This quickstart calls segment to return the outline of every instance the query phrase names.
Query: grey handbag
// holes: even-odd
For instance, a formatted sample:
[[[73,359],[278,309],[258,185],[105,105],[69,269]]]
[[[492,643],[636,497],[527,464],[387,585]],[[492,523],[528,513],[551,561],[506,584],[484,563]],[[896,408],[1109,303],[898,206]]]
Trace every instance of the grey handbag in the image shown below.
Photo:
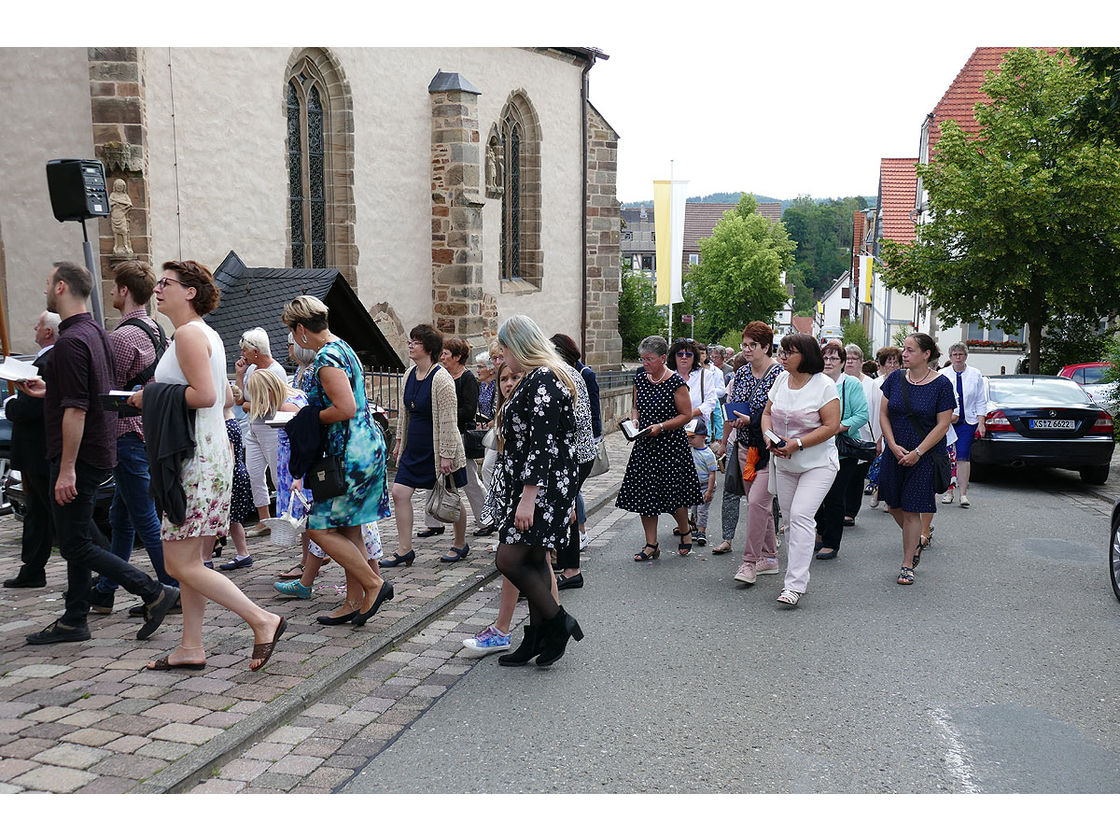
[[[592,464],[592,468],[588,475],[589,478],[593,477],[606,473],[610,470],[610,464],[605,442],[605,439],[600,439],[597,450],[596,456]]]
[[[431,516],[441,522],[450,523],[457,522],[461,515],[461,500],[457,489],[454,485],[451,474],[437,476],[426,505],[426,512]]]

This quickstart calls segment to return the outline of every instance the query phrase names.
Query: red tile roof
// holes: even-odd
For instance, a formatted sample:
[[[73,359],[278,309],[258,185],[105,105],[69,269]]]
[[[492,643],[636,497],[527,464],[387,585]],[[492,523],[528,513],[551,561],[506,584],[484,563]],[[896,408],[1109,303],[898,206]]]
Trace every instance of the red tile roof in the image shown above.
[[[685,206],[685,215],[683,245],[683,252],[699,253],[698,240],[710,237],[716,225],[723,217],[725,213],[738,207],[738,204],[688,202]],[[773,222],[779,222],[781,218],[781,202],[765,202],[757,204],[756,213]]]
[[[998,72],[1004,54],[1016,48],[1010,47],[979,47],[974,51],[932,112],[933,119],[929,131],[928,148],[931,154],[941,135],[941,123],[948,119],[955,120],[966,133],[972,135],[978,132],[979,127],[974,118],[973,109],[978,102],[989,102],[988,97],[980,93],[980,86],[986,81],[986,72]],[[1040,48],[1052,54],[1058,50],[1053,47]]]
[[[795,332],[812,335],[814,332],[814,318],[811,316],[792,316],[791,320],[792,328]]]
[[[917,179],[915,168],[917,158],[882,158],[881,163],[878,202],[883,238],[905,243],[914,240],[915,225],[911,215],[914,211]]]

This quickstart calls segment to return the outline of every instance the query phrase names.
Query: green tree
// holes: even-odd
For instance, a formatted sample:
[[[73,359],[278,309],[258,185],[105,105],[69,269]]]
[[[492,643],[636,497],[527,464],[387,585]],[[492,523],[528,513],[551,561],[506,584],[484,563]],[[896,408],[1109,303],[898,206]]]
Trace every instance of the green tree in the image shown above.
[[[1063,121],[1069,128],[1073,137],[1078,139],[1112,137],[1120,136],[1120,48],[1110,47],[1082,47],[1070,49],[1070,53],[1076,60],[1076,69],[1089,80],[1089,88],[1074,101],[1063,117]]]
[[[795,253],[796,264],[802,271],[801,278],[805,285],[819,296],[850,267],[853,229],[853,213],[866,208],[866,199],[858,197],[817,200],[807,196],[799,196],[784,211],[782,220],[790,237],[798,244]]]
[[[786,271],[786,283],[792,286],[793,308],[793,314],[797,316],[812,316],[815,311],[815,298],[813,292],[806,283],[804,267],[798,263]]]
[[[945,325],[974,321],[1015,331],[1023,323],[1029,327],[1031,372],[1038,374],[1043,325],[1056,313],[1099,319],[1114,310],[1120,291],[1120,154],[1114,141],[1071,140],[1058,119],[1088,89],[1088,80],[1064,54],[1020,49],[1006,55],[998,74],[991,74],[981,88],[992,102],[974,107],[980,130],[974,138],[965,134],[954,121],[945,121],[932,163],[918,168],[929,194],[933,221],[921,227],[915,243],[882,243],[887,287],[927,297]]]
[[[623,272],[618,308],[618,321],[623,353],[630,358],[637,358],[637,344],[647,336],[665,333],[665,316],[663,308],[656,305],[655,289],[651,280],[646,274],[632,272],[627,264]]]
[[[1114,342],[1115,330],[1101,330],[1099,321],[1082,315],[1060,315],[1053,318],[1047,323],[1040,355],[1040,372],[1047,375],[1056,375],[1065,365],[1103,360]]]
[[[869,337],[861,321],[849,321],[843,325],[842,340],[845,345],[850,344],[855,344],[861,348],[865,360],[873,358]]]
[[[711,237],[700,241],[701,261],[687,273],[685,296],[695,295],[696,309],[699,316],[697,334],[707,341],[735,329],[741,330],[752,319],[769,323],[786,302],[787,293],[780,279],[781,272],[793,265],[794,245],[780,222],[772,222],[755,213],[756,204],[753,196],[744,193],[737,208],[727,212],[714,229]]]

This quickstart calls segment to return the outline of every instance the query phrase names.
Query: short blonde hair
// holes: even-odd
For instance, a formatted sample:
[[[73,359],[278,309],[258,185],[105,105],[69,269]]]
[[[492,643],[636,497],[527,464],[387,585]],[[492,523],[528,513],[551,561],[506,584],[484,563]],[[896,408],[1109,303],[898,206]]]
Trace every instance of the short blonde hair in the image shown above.
[[[288,385],[286,380],[271,370],[261,369],[254,372],[246,384],[246,389],[250,403],[249,418],[254,421],[272,417],[287,400],[289,396],[297,392]]]
[[[320,333],[328,328],[329,309],[320,299],[309,295],[300,295],[285,305],[281,318],[285,326],[292,330],[298,325],[303,325],[309,332]]]

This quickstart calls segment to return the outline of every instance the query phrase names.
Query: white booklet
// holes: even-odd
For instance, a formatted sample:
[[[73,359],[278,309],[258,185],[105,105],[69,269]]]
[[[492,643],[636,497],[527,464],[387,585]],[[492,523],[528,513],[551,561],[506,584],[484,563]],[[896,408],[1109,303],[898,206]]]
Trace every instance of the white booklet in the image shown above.
[[[279,411],[272,418],[265,420],[265,424],[270,427],[277,428],[282,428],[292,419],[296,416],[297,412],[289,412]]]
[[[16,382],[32,379],[41,378],[39,370],[31,363],[9,356],[0,363],[0,379]]]
[[[650,432],[650,428],[639,429],[635,423],[631,419],[627,418],[619,422],[619,426],[627,440],[632,442],[638,438],[648,435]]]

